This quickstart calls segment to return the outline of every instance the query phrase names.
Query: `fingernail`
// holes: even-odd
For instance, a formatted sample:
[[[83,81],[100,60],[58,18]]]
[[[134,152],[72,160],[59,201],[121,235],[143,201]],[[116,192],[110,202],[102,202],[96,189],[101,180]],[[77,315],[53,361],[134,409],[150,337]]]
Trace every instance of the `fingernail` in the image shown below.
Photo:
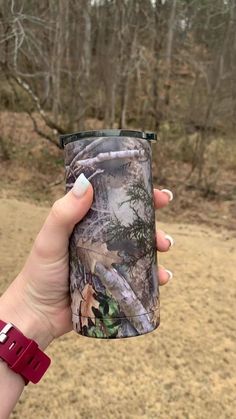
[[[169,270],[165,269],[165,270],[167,273],[169,277],[168,280],[171,280],[173,277],[173,273]]]
[[[89,180],[87,179],[83,173],[82,172],[76,180],[73,186],[72,191],[76,197],[81,198],[86,192],[90,184]]]
[[[161,191],[167,194],[169,198],[169,201],[172,201],[173,199],[173,195],[172,191],[171,191],[167,189],[162,189]]]
[[[170,245],[171,248],[174,244],[174,239],[169,235],[165,235],[165,239],[169,241]]]

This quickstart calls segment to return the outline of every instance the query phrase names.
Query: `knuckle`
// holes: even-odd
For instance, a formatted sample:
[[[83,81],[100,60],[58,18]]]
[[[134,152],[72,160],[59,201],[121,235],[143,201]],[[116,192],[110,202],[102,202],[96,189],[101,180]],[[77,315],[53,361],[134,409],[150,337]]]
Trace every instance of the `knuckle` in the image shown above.
[[[51,211],[52,215],[57,221],[62,222],[65,218],[64,206],[62,200],[63,199],[57,199],[59,200],[55,201],[52,207]]]

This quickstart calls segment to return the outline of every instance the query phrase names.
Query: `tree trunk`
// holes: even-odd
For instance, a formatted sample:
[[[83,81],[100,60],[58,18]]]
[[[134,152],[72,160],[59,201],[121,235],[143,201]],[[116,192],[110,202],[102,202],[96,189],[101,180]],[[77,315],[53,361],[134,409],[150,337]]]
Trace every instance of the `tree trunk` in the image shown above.
[[[151,77],[152,91],[151,98],[152,104],[152,119],[154,119],[154,130],[157,131],[159,130],[160,123],[162,119],[163,112],[160,108],[159,91],[159,84],[160,74],[159,67],[160,55],[162,47],[163,41],[163,34],[161,33],[162,15],[162,8],[165,6],[158,0],[156,0],[155,4],[154,19],[154,28],[153,55],[154,63],[153,68],[152,79]]]
[[[83,47],[84,67],[84,77],[87,84],[89,81],[90,72],[91,52],[91,4],[90,0],[86,0],[84,4],[83,10],[84,28],[84,38]]]
[[[171,78],[172,55],[173,45],[173,39],[175,26],[175,22],[176,10],[177,0],[173,0],[169,22],[168,32],[167,37],[166,58],[166,71],[165,86],[164,84],[165,90],[165,103],[168,107],[170,99]]]
[[[62,46],[63,39],[62,35],[64,24],[64,0],[59,0],[58,4],[51,3],[52,11],[54,18],[56,15],[56,22],[55,33],[53,41],[53,49],[51,65],[52,92],[52,109],[53,117],[56,123],[58,123],[61,103],[61,98],[60,100],[61,92],[61,64],[63,49],[63,44]]]
[[[215,68],[217,69],[216,74],[215,80],[211,87],[211,90],[208,96],[208,101],[205,113],[203,125],[203,129],[201,133],[198,151],[197,162],[198,160],[198,186],[200,186],[202,182],[202,178],[205,161],[205,153],[207,145],[209,141],[209,132],[208,128],[211,123],[213,109],[219,88],[220,88],[221,80],[223,75],[224,67],[224,58],[227,45],[229,41],[229,37],[231,29],[231,25],[234,23],[230,14],[229,16],[225,32],[224,39],[220,51],[216,60],[216,64]]]

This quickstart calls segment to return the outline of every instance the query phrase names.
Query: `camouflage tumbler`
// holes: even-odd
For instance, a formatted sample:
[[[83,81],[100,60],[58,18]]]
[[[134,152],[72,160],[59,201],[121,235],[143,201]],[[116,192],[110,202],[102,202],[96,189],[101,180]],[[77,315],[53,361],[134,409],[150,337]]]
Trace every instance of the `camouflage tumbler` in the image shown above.
[[[60,141],[65,153],[66,183],[66,191],[70,190],[78,176],[83,172],[94,187],[94,200],[91,208],[83,220],[76,225],[71,236],[69,245],[70,261],[70,284],[72,315],[74,330],[83,336],[98,338],[123,338],[141,335],[152,331],[159,326],[159,293],[157,275],[155,227],[155,218],[151,164],[151,141],[157,139],[154,133],[126,130],[103,130],[82,132],[61,136]]]

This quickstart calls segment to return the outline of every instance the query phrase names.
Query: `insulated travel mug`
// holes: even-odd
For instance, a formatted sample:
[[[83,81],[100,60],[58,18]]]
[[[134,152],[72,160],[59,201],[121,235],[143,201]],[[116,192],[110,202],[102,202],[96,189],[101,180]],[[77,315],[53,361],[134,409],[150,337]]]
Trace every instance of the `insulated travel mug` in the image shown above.
[[[64,150],[66,175],[66,191],[70,190],[78,176],[82,173],[89,179],[94,189],[94,200],[91,208],[83,220],[76,225],[71,236],[69,245],[70,263],[70,286],[73,328],[76,332],[85,336],[97,338],[123,338],[141,335],[152,331],[159,326],[159,294],[157,272],[155,228],[155,218],[151,164],[151,141],[157,140],[154,133],[126,130],[103,130],[82,132],[60,136],[61,146]]]

